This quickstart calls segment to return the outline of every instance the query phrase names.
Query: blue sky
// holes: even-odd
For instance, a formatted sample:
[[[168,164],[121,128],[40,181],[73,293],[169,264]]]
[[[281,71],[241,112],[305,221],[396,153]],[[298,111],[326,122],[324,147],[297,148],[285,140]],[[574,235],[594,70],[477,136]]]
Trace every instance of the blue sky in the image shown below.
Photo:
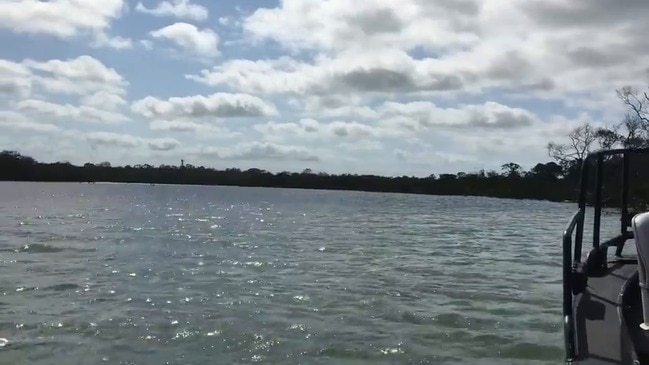
[[[646,87],[649,44],[641,35],[649,30],[644,19],[649,3],[639,0],[629,0],[622,7],[603,0],[572,1],[428,0],[368,0],[362,3],[342,0],[228,1],[186,0],[50,0],[6,0],[0,6],[0,149],[14,149],[44,161],[178,164],[180,159],[198,165],[297,171],[308,168],[318,171],[423,176],[436,173],[498,169],[501,164],[514,160],[527,168],[548,159],[545,146],[550,141],[562,141],[570,129],[585,122],[600,125],[617,123],[625,112],[614,91],[624,86]]]

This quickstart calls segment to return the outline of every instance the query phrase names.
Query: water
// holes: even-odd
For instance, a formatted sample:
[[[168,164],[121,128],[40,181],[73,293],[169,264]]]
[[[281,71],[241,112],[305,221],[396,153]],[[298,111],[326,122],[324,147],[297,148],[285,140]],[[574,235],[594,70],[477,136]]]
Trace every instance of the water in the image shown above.
[[[575,208],[573,204],[476,198],[250,188],[103,184],[4,183],[0,183],[0,335],[11,342],[0,350],[1,364],[247,364],[251,363],[288,364],[553,364],[562,360],[560,234]]]

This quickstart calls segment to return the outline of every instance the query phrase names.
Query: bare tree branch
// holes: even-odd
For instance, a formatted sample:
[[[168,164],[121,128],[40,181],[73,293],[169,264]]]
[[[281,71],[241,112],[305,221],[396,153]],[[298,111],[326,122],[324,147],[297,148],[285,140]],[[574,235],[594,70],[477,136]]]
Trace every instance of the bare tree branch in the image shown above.
[[[647,106],[649,102],[649,97],[645,91],[641,97],[638,92],[631,87],[627,86],[617,91],[617,95],[623,102],[626,105],[630,108],[635,117],[637,117],[642,128],[645,132],[649,131],[649,111]]]
[[[573,129],[568,136],[570,140],[568,144],[557,144],[552,142],[547,145],[549,156],[559,162],[565,169],[574,163],[583,160],[591,150],[593,143],[597,141],[597,131],[588,123]]]

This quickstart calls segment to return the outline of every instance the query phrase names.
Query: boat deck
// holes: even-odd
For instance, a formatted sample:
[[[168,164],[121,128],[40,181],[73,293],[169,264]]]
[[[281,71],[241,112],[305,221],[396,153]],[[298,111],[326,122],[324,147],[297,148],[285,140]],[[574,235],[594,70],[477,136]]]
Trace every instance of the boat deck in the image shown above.
[[[608,274],[600,277],[589,277],[588,286],[584,292],[576,297],[574,309],[576,332],[582,336],[577,338],[576,345],[579,356],[575,364],[634,364],[635,359],[631,357],[633,352],[633,341],[630,337],[625,322],[628,321],[630,326],[639,329],[632,333],[636,339],[645,339],[644,345],[649,351],[649,336],[638,328],[641,318],[641,306],[639,290],[630,290],[637,293],[637,298],[623,298],[622,294],[626,285],[633,285],[634,281],[637,289],[637,257],[618,260],[609,261],[609,267]]]

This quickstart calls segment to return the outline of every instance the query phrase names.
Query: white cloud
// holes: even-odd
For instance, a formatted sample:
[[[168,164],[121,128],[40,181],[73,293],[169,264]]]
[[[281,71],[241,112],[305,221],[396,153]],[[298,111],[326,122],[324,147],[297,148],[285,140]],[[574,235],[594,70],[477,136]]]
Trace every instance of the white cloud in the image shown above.
[[[453,108],[441,108],[430,102],[414,102],[406,103],[386,102],[379,109],[383,124],[390,126],[399,126],[416,131],[421,129],[445,127],[471,129],[480,128],[503,129],[514,129],[528,127],[538,121],[537,117],[529,111],[519,108],[514,108],[494,102],[487,102],[481,105],[465,105]]]
[[[148,141],[147,143],[150,149],[157,151],[169,151],[174,149],[180,146],[180,142],[175,139],[171,138],[163,138],[159,139],[153,139]]]
[[[297,139],[302,141],[311,140],[329,140],[336,139],[352,141],[357,141],[363,139],[370,139],[378,137],[379,133],[374,127],[356,122],[350,122],[336,121],[328,123],[322,123],[313,119],[303,119],[296,123],[281,123],[271,122],[255,125],[254,129],[261,133],[265,138],[276,140]]]
[[[286,56],[275,59],[229,60],[213,68],[187,77],[211,86],[228,86],[238,91],[302,95],[355,95],[367,98],[376,93],[391,95],[450,95],[462,92],[476,94],[494,89],[503,89],[516,96],[551,98],[562,102],[577,99],[581,106],[593,99],[605,101],[607,108],[616,104],[613,90],[627,84],[636,85],[646,81],[649,44],[640,34],[645,34],[649,27],[639,14],[649,10],[649,5],[637,0],[621,11],[602,1],[585,6],[557,0],[542,2],[537,1],[463,0],[436,2],[421,0],[375,0],[351,6],[344,0],[321,1],[287,0],[272,9],[258,9],[244,20],[244,31],[253,42],[271,40],[292,51],[315,55],[311,61],[299,61]]]
[[[536,115],[524,109],[511,107],[494,102],[454,107],[441,108],[430,102],[419,101],[406,103],[386,102],[374,109],[369,109],[368,114],[371,124],[361,123],[354,121],[347,122],[338,120],[330,122],[323,122],[307,118],[303,119],[296,123],[284,123],[270,122],[255,125],[254,129],[262,134],[265,139],[277,141],[352,141],[377,142],[383,139],[395,137],[417,138],[423,133],[456,130],[462,133],[471,133],[477,131],[492,130],[498,131],[507,130],[525,130],[541,122]]]
[[[0,59],[0,95],[12,97],[27,97],[31,92],[32,85],[31,72],[27,67],[21,64],[6,60]]]
[[[96,32],[94,41],[90,44],[94,47],[99,48],[110,48],[119,50],[124,49],[128,49],[133,48],[133,43],[132,39],[126,37],[116,36],[110,36],[104,32]]]
[[[153,8],[147,8],[139,1],[135,9],[136,11],[157,16],[172,16],[178,18],[182,18],[191,19],[197,21],[203,21],[207,19],[209,15],[209,10],[205,7],[197,4],[193,4],[190,0],[173,0],[169,1],[163,1]]]
[[[205,123],[199,123],[188,120],[155,120],[150,122],[149,126],[152,131],[160,131],[182,133],[193,133],[200,138],[216,138],[229,139],[241,137],[243,135],[238,132],[233,132],[226,128]]]
[[[141,16],[125,17],[117,30],[115,20],[127,12],[123,1],[65,0],[0,0],[0,30],[9,30],[11,41],[39,44],[58,38],[68,41],[67,59],[51,59],[45,46],[37,54],[18,46],[12,59],[0,60],[0,109],[6,109],[0,128],[13,138],[33,133],[46,141],[47,133],[68,134],[61,130],[67,121],[95,121],[78,128],[93,132],[104,124],[127,120],[126,104],[146,124],[126,123],[120,133],[91,135],[96,145],[114,146],[94,151],[108,159],[119,146],[133,146],[122,154],[122,160],[167,163],[162,156],[190,154],[206,137],[219,143],[206,151],[242,165],[272,166],[279,170],[307,165],[341,171],[433,172],[497,166],[512,159],[522,163],[548,160],[545,143],[562,138],[578,122],[616,121],[624,113],[614,91],[623,85],[646,86],[649,50],[647,14],[649,2],[637,0],[621,5],[599,0],[583,3],[560,0],[443,0],[371,0],[351,6],[348,0],[283,0],[259,9],[243,10],[237,5],[211,15],[199,0],[141,0],[129,2],[137,13],[158,16],[148,35],[136,37],[131,21],[143,20]],[[139,48],[131,52],[103,52],[101,61],[75,48],[82,36],[91,46],[116,49]],[[79,131],[56,156],[85,155],[76,145],[91,138]],[[166,98],[152,90],[170,85],[177,89],[174,95],[200,95]],[[163,49],[169,47],[183,54],[141,53],[142,49]],[[218,119],[241,117],[230,129]],[[167,71],[143,70],[153,62]],[[172,61],[153,58],[148,62],[138,57],[172,57]],[[132,82],[136,101],[127,95]],[[194,60],[210,66],[196,69]],[[300,158],[323,161],[305,164]],[[147,138],[127,133],[144,132]],[[41,119],[55,124],[33,123]]]
[[[337,144],[337,154],[340,154],[341,148],[352,153],[350,154],[354,154],[358,152],[365,152],[369,151],[377,155],[385,151],[385,144],[378,140],[373,140],[365,139],[363,140],[350,141],[346,142],[341,142]]]
[[[80,138],[85,140],[95,147],[100,146],[115,146],[125,148],[134,148],[142,146],[147,146],[150,150],[157,151],[169,151],[175,149],[182,144],[174,138],[159,138],[149,139],[131,135],[111,132],[92,132],[85,134],[73,134],[74,137]]]
[[[126,134],[122,134],[110,132],[92,132],[85,135],[85,139],[93,146],[117,146],[127,148],[133,148],[139,146],[142,142],[142,138]]]
[[[115,70],[107,67],[98,60],[90,56],[81,56],[75,59],[69,59],[65,61],[57,60],[52,60],[44,62],[28,61],[25,63],[34,69],[51,73],[55,76],[65,77],[77,81],[92,81],[110,83],[122,83],[123,79]]]
[[[52,118],[77,121],[91,123],[112,124],[124,122],[131,119],[119,113],[98,109],[94,107],[84,105],[78,106],[67,104],[60,104],[34,99],[21,100],[16,104],[16,108],[21,111],[28,113]]]
[[[352,48],[362,48],[368,50],[378,47],[409,49],[419,46],[436,49],[455,47],[463,47],[474,44],[478,38],[474,29],[466,24],[478,15],[479,5],[474,1],[450,1],[436,2],[424,0],[370,0],[350,6],[349,2],[344,0],[319,1],[299,0],[284,0],[278,7],[269,9],[257,9],[252,15],[245,19],[244,28],[251,38],[261,41],[274,40],[291,49],[337,50]]]
[[[258,92],[272,94],[319,95],[354,94],[400,94],[427,91],[446,91],[461,90],[469,76],[460,72],[451,72],[451,65],[442,63],[434,59],[416,60],[403,51],[395,50],[377,49],[367,53],[348,52],[340,54],[334,58],[324,56],[318,57],[313,64],[301,62],[287,57],[271,60],[235,60],[227,61],[209,70],[202,70],[200,75],[187,75],[186,78],[212,86],[226,85],[244,92]]]
[[[245,117],[255,117],[276,115],[277,111],[274,105],[254,96],[243,94],[216,93],[208,96],[199,95],[183,97],[173,97],[166,100],[162,100],[149,96],[145,98],[134,102],[131,107],[132,111],[149,118],[164,119],[189,118],[201,118],[205,117],[220,118]]]
[[[295,99],[295,107],[303,109],[305,115],[320,118],[348,118],[375,119],[379,116],[378,112],[363,102],[363,98],[356,96],[345,96],[345,97],[330,95],[322,96],[306,96],[299,99]]]
[[[34,82],[49,92],[57,93],[78,94],[84,94],[103,90],[109,92],[117,94],[124,94],[128,82],[114,69],[108,67],[98,60],[90,56],[85,55],[72,59],[62,60],[54,59],[43,62],[32,60],[25,60],[23,64],[35,71],[45,73],[45,76],[35,74],[33,77]]]
[[[84,105],[100,109],[107,110],[115,110],[127,104],[123,97],[117,94],[111,93],[104,90],[101,90],[91,94],[82,97],[81,102]]]
[[[17,131],[24,131],[34,133],[44,133],[48,134],[60,131],[60,128],[50,123],[37,123],[20,113],[11,111],[0,111],[0,126]]]
[[[227,160],[243,160],[250,161],[279,160],[310,161],[315,162],[321,159],[310,150],[304,147],[288,145],[281,145],[268,142],[246,142],[238,144],[231,148],[212,148],[214,147],[203,148],[198,154],[208,156],[214,156],[220,159]]]
[[[112,20],[118,18],[122,13],[125,4],[123,0],[53,0],[49,1],[31,0],[5,0],[0,3],[0,28],[8,29],[17,33],[47,34],[63,38],[74,36],[84,31],[98,31],[108,29]]]
[[[198,29],[195,25],[179,22],[150,32],[151,36],[156,39],[165,39],[174,43],[189,53],[203,57],[211,58],[219,54],[218,48],[219,36],[212,30],[207,28],[203,29]]]

